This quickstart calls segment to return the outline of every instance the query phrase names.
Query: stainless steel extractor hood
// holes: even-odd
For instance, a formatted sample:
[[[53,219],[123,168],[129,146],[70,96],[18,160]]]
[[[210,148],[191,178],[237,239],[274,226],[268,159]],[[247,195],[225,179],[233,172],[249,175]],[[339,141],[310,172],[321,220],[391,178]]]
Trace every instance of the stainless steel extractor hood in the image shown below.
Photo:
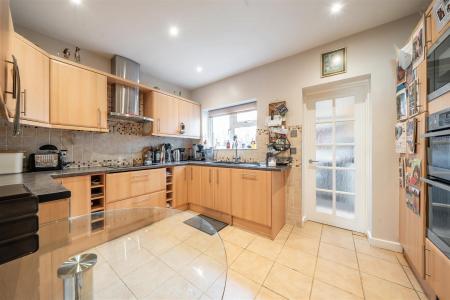
[[[137,122],[152,122],[154,119],[140,115],[139,110],[140,110],[139,99],[139,89],[136,87],[130,87],[116,83],[112,85],[112,99],[110,117],[113,118]],[[140,73],[140,65],[137,63],[131,60],[121,56],[115,55],[111,61],[111,73],[122,78],[139,83]]]

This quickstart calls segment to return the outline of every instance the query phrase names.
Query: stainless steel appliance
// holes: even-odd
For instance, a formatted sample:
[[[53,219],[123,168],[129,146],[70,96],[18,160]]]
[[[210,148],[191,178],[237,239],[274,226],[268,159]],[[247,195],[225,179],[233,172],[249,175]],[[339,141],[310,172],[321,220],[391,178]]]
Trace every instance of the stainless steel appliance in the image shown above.
[[[427,80],[428,78],[427,87],[428,101],[431,101],[436,98],[446,93],[450,90],[450,41],[449,37],[450,33],[450,29],[448,29],[438,40],[434,46],[428,51],[429,54],[427,58]]]
[[[424,136],[428,138],[428,155],[427,159],[428,167],[428,174],[427,178],[422,178],[423,181],[427,183],[428,197],[428,213],[427,236],[444,254],[450,258],[450,109],[431,114],[428,118],[428,131]]]
[[[192,153],[193,151],[192,155],[193,155],[192,159],[197,161],[201,161],[205,160],[205,155],[204,146],[200,144],[193,144]]]
[[[143,153],[143,163],[145,166],[152,165],[154,160],[154,152],[153,152],[151,147],[147,148],[144,148]]]
[[[55,170],[62,169],[64,165],[63,162],[63,158],[61,153],[56,146],[52,145],[42,145],[37,153],[34,153],[29,156],[29,169],[32,171],[40,171]]]
[[[112,85],[112,99],[110,117],[115,118],[138,122],[149,122],[153,121],[151,118],[140,115],[139,93],[139,89],[135,87],[131,87],[116,83]],[[122,78],[139,83],[140,77],[140,65],[137,63],[127,58],[116,55],[111,59],[111,73]]]
[[[174,149],[172,152],[173,160],[174,162],[178,162],[181,161],[181,153],[180,149]]]

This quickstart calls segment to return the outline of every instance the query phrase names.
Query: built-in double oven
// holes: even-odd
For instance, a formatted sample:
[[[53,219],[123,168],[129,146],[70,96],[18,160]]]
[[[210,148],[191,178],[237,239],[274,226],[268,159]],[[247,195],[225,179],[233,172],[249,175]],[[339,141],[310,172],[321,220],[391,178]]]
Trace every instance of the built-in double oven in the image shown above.
[[[433,114],[428,117],[428,131],[424,136],[428,138],[427,177],[422,179],[427,183],[428,199],[428,215],[427,236],[446,256],[450,258],[450,109]]]

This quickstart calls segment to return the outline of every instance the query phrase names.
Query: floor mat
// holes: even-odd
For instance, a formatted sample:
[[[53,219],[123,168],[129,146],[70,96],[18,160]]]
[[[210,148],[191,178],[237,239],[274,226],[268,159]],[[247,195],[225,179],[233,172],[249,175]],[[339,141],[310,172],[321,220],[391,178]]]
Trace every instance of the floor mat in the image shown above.
[[[184,222],[184,223],[193,227],[201,231],[210,235],[212,235],[221,230],[229,224],[227,224],[222,222],[206,216],[200,214],[185,221]]]

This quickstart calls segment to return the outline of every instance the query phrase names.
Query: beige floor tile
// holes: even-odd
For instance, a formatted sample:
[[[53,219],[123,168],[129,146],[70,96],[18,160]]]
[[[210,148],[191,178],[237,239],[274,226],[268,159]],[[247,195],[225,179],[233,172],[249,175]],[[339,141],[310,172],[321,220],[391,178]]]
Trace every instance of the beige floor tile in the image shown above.
[[[160,259],[166,263],[170,267],[176,271],[178,271],[188,264],[202,253],[196,249],[184,244],[181,244],[176,246],[160,256]]]
[[[224,299],[235,300],[239,300],[254,299],[256,296],[260,288],[260,285],[238,273],[232,270],[229,270],[226,279],[226,287],[225,284],[225,275],[221,276],[211,287],[207,292],[208,297],[214,300],[220,300]]]
[[[358,260],[361,272],[376,276],[380,278],[394,282],[409,288],[413,288],[412,287],[401,265],[397,263],[392,263],[385,260],[364,254],[358,252]]]
[[[110,300],[114,299],[119,300],[129,300],[136,299],[131,291],[121,282],[116,284],[115,284],[106,288],[99,292],[94,294],[94,299],[99,300]]]
[[[300,250],[291,248],[287,246],[283,248],[283,249],[277,259],[278,263],[288,267],[296,270],[303,274],[308,276],[313,277],[315,269],[317,258],[316,256],[306,253]]]
[[[376,257],[382,259],[395,263],[399,263],[398,262],[397,256],[395,252],[375,247],[370,245],[367,239],[355,239],[354,241],[355,243],[356,251],[362,253]]]
[[[177,275],[172,278],[164,283],[163,285],[158,288],[147,297],[144,299],[161,300],[170,300],[177,299],[190,300],[199,299],[202,295],[201,291],[179,275]]]
[[[93,292],[96,293],[101,292],[104,288],[121,283],[121,279],[119,278],[113,270],[108,263],[103,263],[99,265],[95,265],[93,269]]]
[[[184,241],[184,245],[185,244],[198,250],[202,252],[206,251],[209,248],[215,245],[216,244],[221,244],[221,241],[218,235],[210,235],[197,230],[198,231]]]
[[[243,248],[246,248],[256,237],[257,236],[253,234],[235,227],[232,230],[223,235],[223,239],[234,244]]]
[[[142,248],[139,243],[139,239],[134,237],[121,237],[121,238],[111,241],[96,247],[96,251],[105,259],[108,261],[114,261],[118,259],[123,259],[127,253],[131,253],[136,251],[140,251]]]
[[[265,238],[261,237],[256,237],[250,244],[247,248],[247,249],[267,258],[273,260],[277,257],[283,247],[282,243]]]
[[[294,249],[300,250],[306,253],[317,256],[318,251],[320,242],[320,238],[314,237],[308,235],[300,234],[294,234],[292,233],[287,240],[285,244],[285,246],[287,246]]]
[[[259,284],[262,284],[273,264],[273,261],[266,258],[262,256],[248,250],[244,250],[237,258],[231,266],[231,269],[252,280]]]
[[[129,274],[121,278],[127,286],[138,298],[142,298],[148,296],[155,290],[168,280],[177,274],[165,264],[157,259],[156,259],[143,265]]]
[[[363,298],[363,293],[362,289],[360,276],[359,271],[327,260],[320,258],[319,257],[316,269],[315,278],[325,283],[329,284]]]
[[[359,297],[346,291],[340,289],[330,285],[322,282],[318,280],[314,280],[311,295],[311,300],[331,300],[329,299],[338,300],[353,300],[364,299],[361,297]]]
[[[256,300],[281,300],[286,299],[286,298],[262,286],[256,298]]]
[[[355,251],[350,250],[340,247],[322,242],[319,249],[319,257],[350,267],[358,270],[358,264],[356,255]]]
[[[225,264],[225,259],[227,262],[229,267],[244,249],[236,245],[226,241],[224,241],[219,244],[220,243],[214,243],[214,245],[203,253],[215,259],[218,263],[223,264]]]
[[[286,267],[282,265],[275,263],[264,283],[264,286],[281,295],[289,299],[297,299],[295,300],[309,299],[312,283],[312,278],[304,275],[292,269]]]
[[[182,242],[184,241],[193,235],[198,232],[198,230],[190,226],[183,223],[180,223],[176,224],[171,232],[171,236],[177,239]]]
[[[180,275],[181,275],[187,280],[198,288],[204,292],[206,292],[210,287],[226,270],[226,266],[218,263],[212,258],[204,254],[202,254],[195,259],[188,265],[180,271]]]
[[[153,234],[151,236],[147,236],[147,237],[144,235],[141,240],[141,244],[153,254],[156,256],[158,256],[166,252],[177,245],[181,243],[180,242],[179,240],[169,235]]]
[[[403,254],[404,253],[395,253],[399,263],[403,266],[409,266],[409,265],[406,260],[406,259]]]
[[[365,296],[367,300],[384,300],[388,299],[403,300],[410,300],[419,299],[416,293],[413,289],[406,288],[395,283],[388,281],[363,273],[362,278]]]
[[[422,288],[412,271],[409,267],[403,266],[404,269],[406,274],[412,285],[415,290],[419,292],[423,293],[423,292]]]
[[[199,299],[200,300],[212,300],[212,298],[211,298],[205,293],[203,294],[202,295]]]
[[[308,235],[312,237],[320,237],[322,229],[322,224],[310,221],[306,221],[302,226],[294,226],[292,230],[292,234],[301,234]]]
[[[151,261],[155,259],[153,255],[150,252],[143,248],[135,250],[128,251],[130,252],[125,251],[120,255],[115,256],[115,259],[107,259],[110,265],[120,276],[124,276],[132,272],[139,267],[146,263]]]
[[[355,250],[352,232],[347,230],[342,229],[330,226],[324,226],[322,230],[322,232],[321,241],[351,250]]]

